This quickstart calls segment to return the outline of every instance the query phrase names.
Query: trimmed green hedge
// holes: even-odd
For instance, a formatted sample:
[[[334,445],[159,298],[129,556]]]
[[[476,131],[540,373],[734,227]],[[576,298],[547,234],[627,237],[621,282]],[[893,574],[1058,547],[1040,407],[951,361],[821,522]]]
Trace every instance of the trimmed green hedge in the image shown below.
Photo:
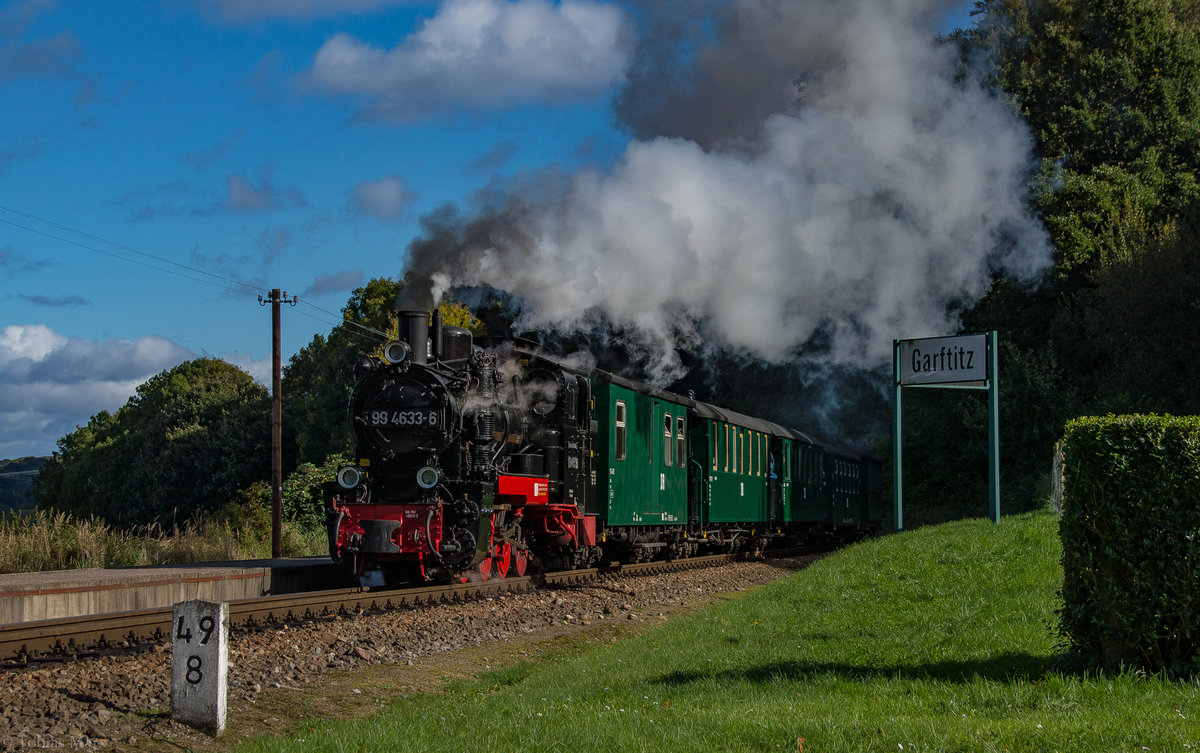
[[[1065,471],[1063,509],[1060,530],[1064,551],[1064,605],[1061,629],[1070,649],[1091,666],[1131,665],[1181,675],[1195,673],[1200,666],[1197,654],[1200,624],[1200,417],[1111,416],[1075,419],[1067,425],[1063,445]]]

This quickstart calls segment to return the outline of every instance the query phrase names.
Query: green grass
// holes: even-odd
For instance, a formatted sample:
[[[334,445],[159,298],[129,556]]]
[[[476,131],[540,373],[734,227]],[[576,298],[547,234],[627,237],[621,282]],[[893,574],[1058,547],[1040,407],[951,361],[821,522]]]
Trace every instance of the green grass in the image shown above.
[[[1126,751],[1200,750],[1200,693],[1197,684],[1136,675],[1080,676],[1055,671],[1057,591],[1061,583],[1056,516],[1043,512],[1005,518],[999,527],[982,520],[959,522],[905,533],[851,547],[798,574],[614,645],[598,646],[491,673],[452,686],[447,694],[404,697],[370,720],[309,724],[297,739],[260,739],[238,749],[246,751],[704,751]]]

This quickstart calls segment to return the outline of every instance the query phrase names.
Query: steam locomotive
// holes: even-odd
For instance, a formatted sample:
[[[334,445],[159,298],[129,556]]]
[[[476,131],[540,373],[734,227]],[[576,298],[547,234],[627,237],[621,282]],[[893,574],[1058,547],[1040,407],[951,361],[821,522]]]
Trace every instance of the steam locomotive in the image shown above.
[[[349,414],[356,440],[356,463],[342,467],[326,490],[330,555],[353,578],[377,574],[389,583],[453,582],[525,574],[532,569],[586,568],[601,562],[678,558],[709,552],[755,550],[817,539],[857,537],[878,527],[881,514],[881,473],[876,459],[807,434],[596,370],[578,370],[541,353],[535,344],[521,340],[474,340],[469,330],[444,325],[425,311],[399,311],[401,337],[358,363]]]

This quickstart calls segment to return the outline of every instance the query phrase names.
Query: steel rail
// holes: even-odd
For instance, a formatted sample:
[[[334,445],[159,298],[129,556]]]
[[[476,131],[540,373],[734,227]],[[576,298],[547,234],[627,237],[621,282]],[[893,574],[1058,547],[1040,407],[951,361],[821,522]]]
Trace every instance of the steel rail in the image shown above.
[[[635,576],[671,572],[710,566],[734,560],[736,555],[724,554],[693,558],[637,563],[611,563],[597,568],[555,571],[529,576],[501,578],[457,584],[403,588],[348,588],[233,600],[228,603],[232,630],[252,630],[280,623],[294,623],[444,603],[464,602],[476,598],[529,591],[536,588],[583,585],[605,575]],[[131,649],[163,642],[169,636],[173,618],[173,606],[45,620],[0,626],[0,667],[23,666],[31,662],[72,659],[108,650]]]

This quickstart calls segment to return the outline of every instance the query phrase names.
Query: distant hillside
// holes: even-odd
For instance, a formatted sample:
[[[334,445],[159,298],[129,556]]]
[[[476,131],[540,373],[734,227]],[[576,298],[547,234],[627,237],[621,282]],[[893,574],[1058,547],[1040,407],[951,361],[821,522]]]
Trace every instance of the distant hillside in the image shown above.
[[[33,509],[35,505],[32,495],[32,484],[37,472],[48,458],[42,457],[24,457],[26,458],[0,460],[0,513],[12,510]]]

